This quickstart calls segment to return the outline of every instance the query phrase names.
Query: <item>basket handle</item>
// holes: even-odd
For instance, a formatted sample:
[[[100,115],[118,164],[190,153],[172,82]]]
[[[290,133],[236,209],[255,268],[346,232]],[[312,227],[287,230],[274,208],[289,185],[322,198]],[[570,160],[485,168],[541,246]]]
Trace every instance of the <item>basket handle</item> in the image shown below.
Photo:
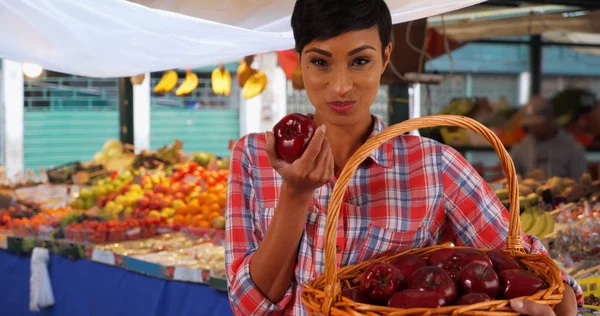
[[[337,276],[336,252],[335,243],[340,211],[345,191],[350,180],[360,164],[376,149],[389,140],[410,131],[421,128],[444,126],[454,126],[469,129],[483,136],[492,146],[500,159],[500,163],[507,178],[508,182],[510,205],[510,219],[506,250],[513,255],[524,252],[521,237],[518,182],[513,162],[499,138],[489,129],[480,123],[468,117],[449,115],[437,115],[411,119],[402,122],[388,127],[380,133],[367,140],[353,155],[348,161],[342,171],[334,187],[329,204],[325,232],[325,298],[322,310],[326,316],[335,299],[341,290]]]

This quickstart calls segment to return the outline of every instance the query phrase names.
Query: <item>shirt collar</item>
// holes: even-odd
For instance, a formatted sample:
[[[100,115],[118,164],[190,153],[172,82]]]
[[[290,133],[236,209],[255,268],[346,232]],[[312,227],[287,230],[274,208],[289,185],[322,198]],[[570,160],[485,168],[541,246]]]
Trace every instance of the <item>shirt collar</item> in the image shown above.
[[[375,163],[385,168],[391,167],[393,162],[393,147],[391,142],[387,141],[371,153],[368,158]],[[374,122],[372,131],[369,137],[369,139],[383,131],[387,126],[378,116],[372,115]],[[315,114],[309,113],[306,115],[313,118]]]
[[[391,167],[393,162],[393,147],[391,142],[387,141],[371,153],[369,157],[372,161],[381,166],[387,168]],[[374,136],[382,132],[387,126],[379,117],[372,115],[374,120],[373,129],[369,139]]]

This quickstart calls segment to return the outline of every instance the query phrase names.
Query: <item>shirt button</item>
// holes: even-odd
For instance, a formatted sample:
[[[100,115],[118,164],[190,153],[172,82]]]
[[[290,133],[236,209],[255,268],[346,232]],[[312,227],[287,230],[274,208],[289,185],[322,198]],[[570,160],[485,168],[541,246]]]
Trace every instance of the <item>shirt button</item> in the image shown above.
[[[336,252],[339,253],[341,252],[341,249],[339,245],[336,245]]]

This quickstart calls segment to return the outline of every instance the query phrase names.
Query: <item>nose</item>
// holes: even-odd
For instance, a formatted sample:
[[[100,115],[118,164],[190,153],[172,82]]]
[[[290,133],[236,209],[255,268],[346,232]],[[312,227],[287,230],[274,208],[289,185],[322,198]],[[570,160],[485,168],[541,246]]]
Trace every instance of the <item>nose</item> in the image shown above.
[[[345,67],[340,67],[331,73],[331,76],[329,82],[329,87],[337,94],[341,96],[345,95],[348,92],[352,89],[354,83],[351,75],[349,70]]]

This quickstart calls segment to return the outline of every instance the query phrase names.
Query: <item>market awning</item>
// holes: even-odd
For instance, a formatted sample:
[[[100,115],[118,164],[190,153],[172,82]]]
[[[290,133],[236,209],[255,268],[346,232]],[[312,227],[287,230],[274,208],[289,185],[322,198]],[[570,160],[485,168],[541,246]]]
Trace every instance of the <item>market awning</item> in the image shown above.
[[[141,73],[179,68],[193,68],[238,60],[247,55],[263,52],[285,50],[293,47],[294,41],[288,24],[294,0],[217,0],[201,1],[179,0],[164,1],[156,0],[135,0],[141,4],[119,0],[87,1],[55,0],[0,0],[0,57],[17,61],[36,63],[47,69],[91,77],[119,77],[136,75]],[[441,14],[479,3],[484,0],[388,0],[395,24]]]
[[[573,32],[546,32],[548,33],[543,33],[543,37],[548,40],[553,42],[566,43],[570,43],[600,45],[600,34],[585,33]],[[593,55],[600,56],[600,49],[598,48],[573,47],[571,48],[579,52]]]
[[[440,24],[433,26],[438,32],[447,34],[450,38],[460,41],[470,41],[484,38],[497,37],[508,37],[528,35],[536,35],[551,32],[569,32],[592,33],[600,33],[600,11],[592,11],[587,13],[569,15],[565,13],[532,15],[509,18],[486,20],[466,20],[453,23]]]

